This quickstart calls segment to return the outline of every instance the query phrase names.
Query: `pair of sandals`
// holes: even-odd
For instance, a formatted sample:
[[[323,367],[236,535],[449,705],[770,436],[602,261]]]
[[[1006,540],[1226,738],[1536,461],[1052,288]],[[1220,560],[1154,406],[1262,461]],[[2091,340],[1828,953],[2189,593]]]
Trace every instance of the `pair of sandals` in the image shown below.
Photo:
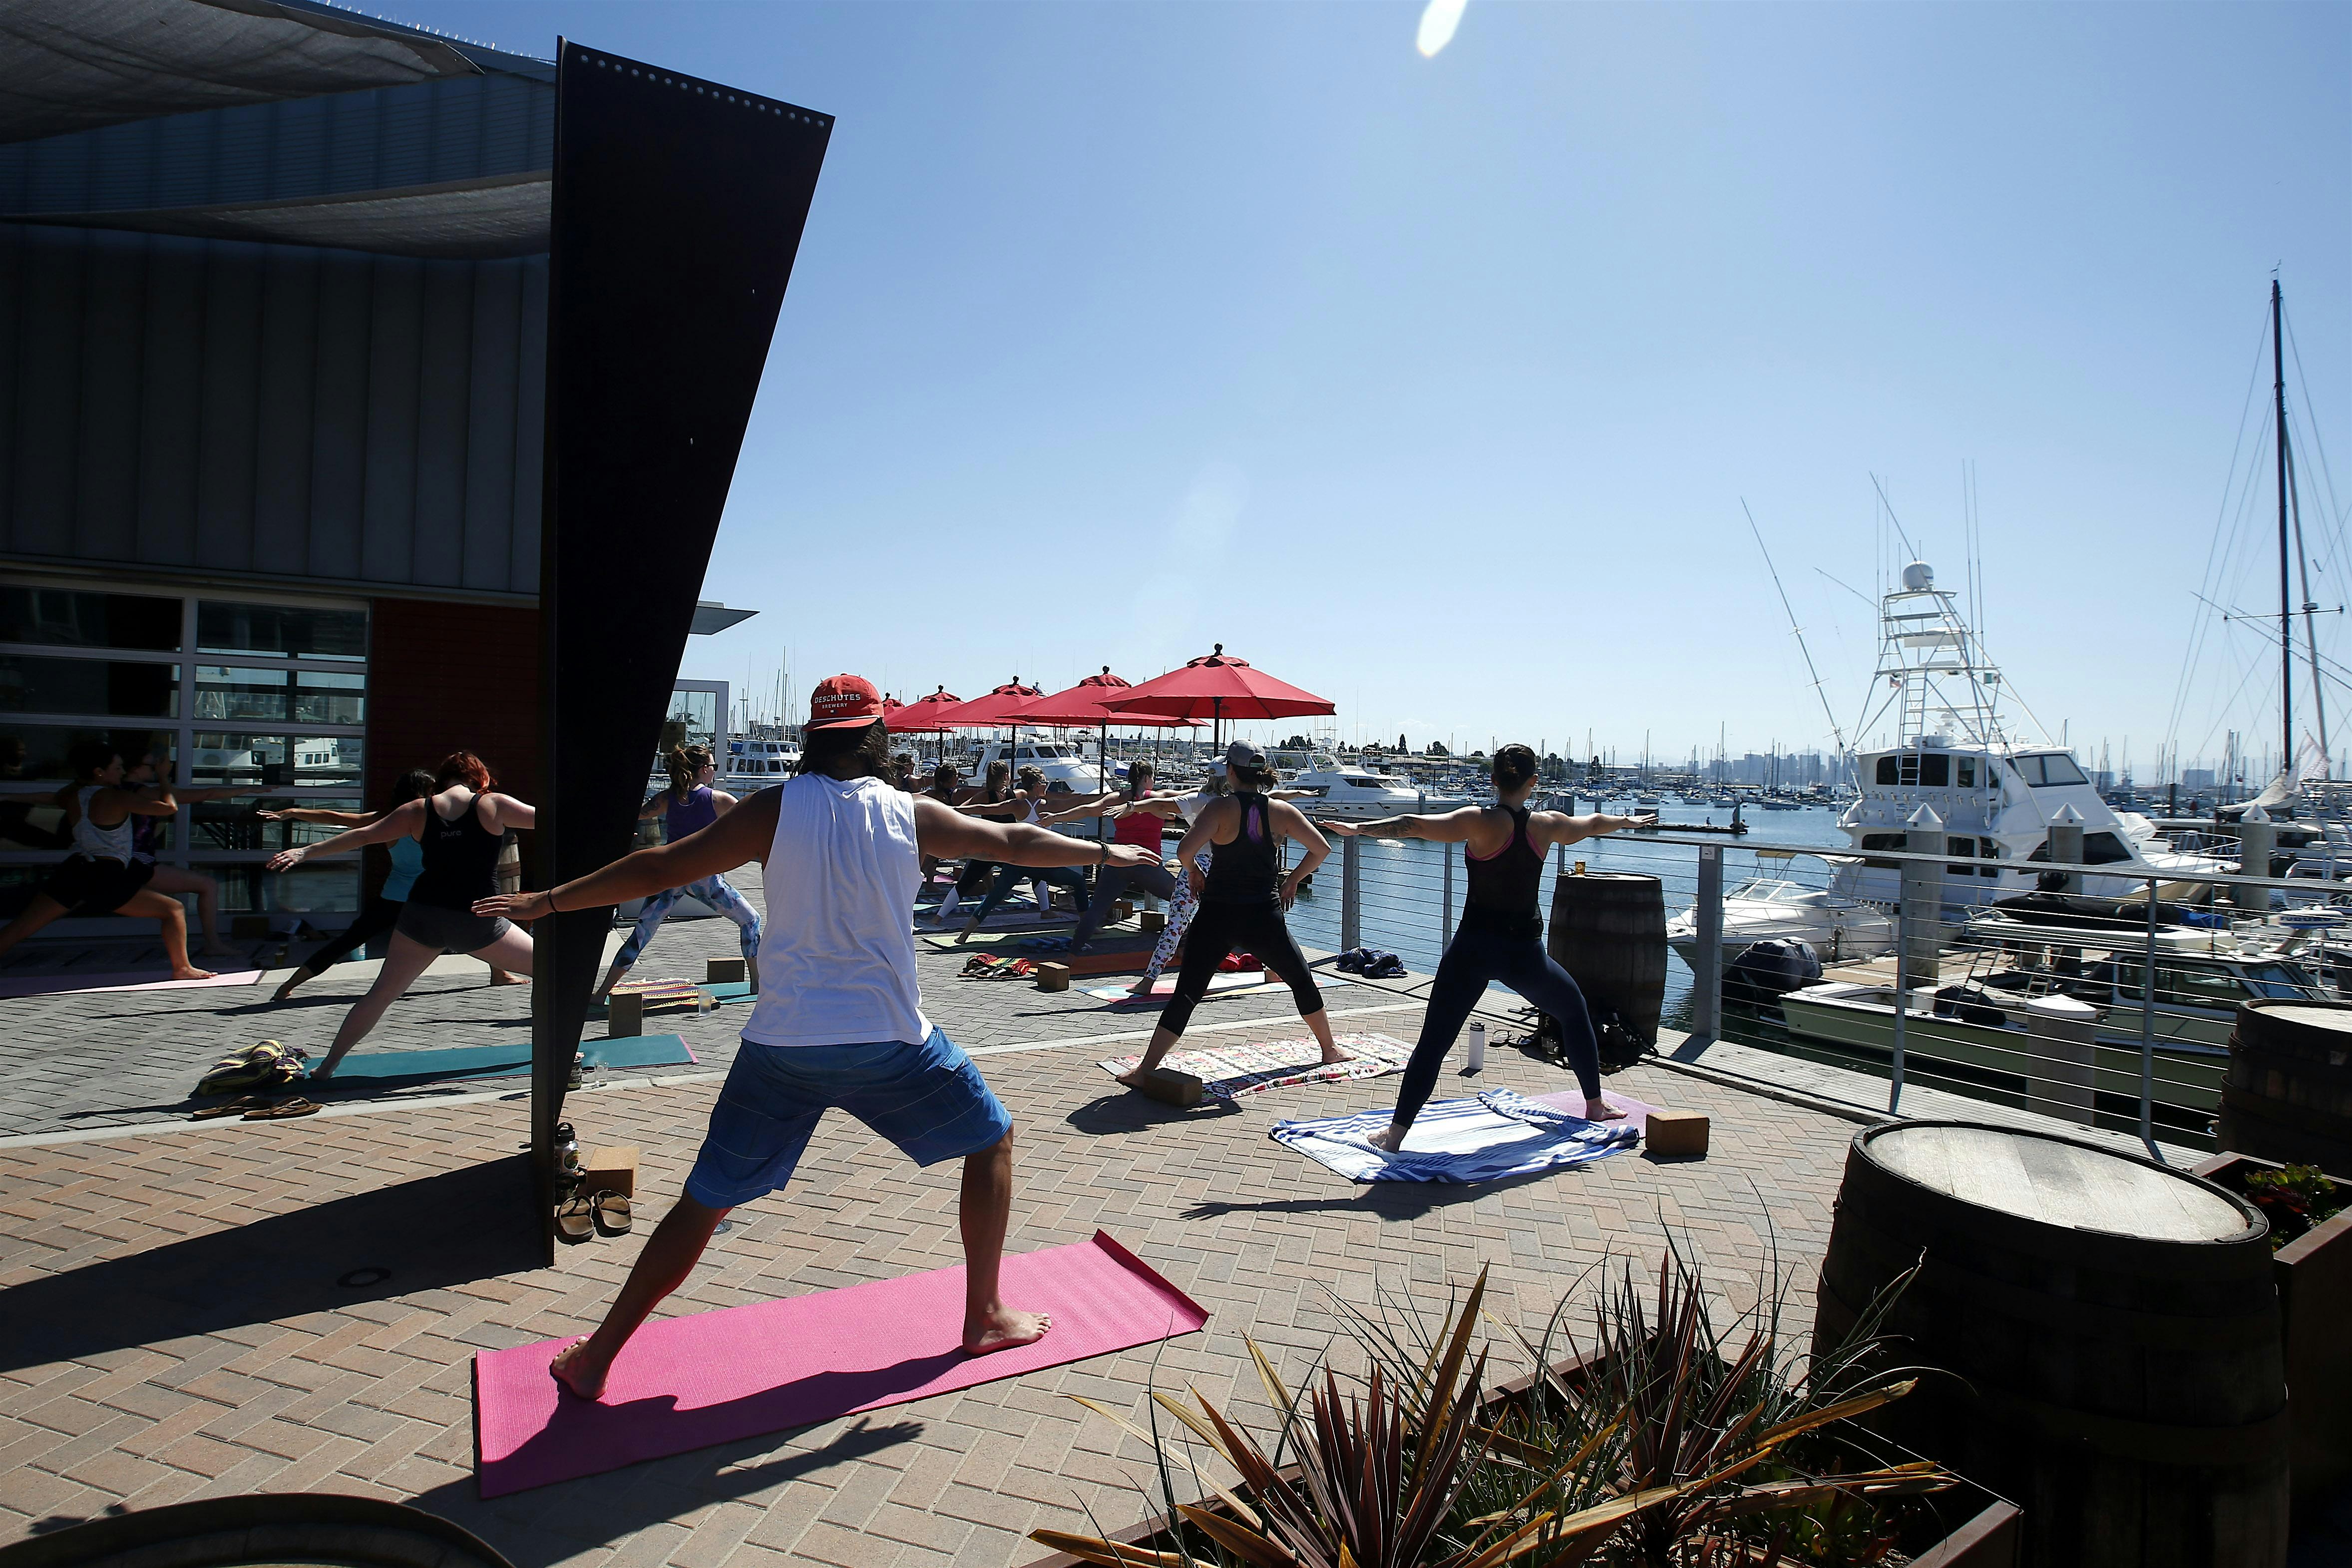
[[[609,1237],[627,1234],[632,1227],[633,1211],[631,1198],[605,1189],[593,1194],[575,1194],[559,1205],[555,1216],[559,1234],[567,1243],[579,1244],[598,1233]]]
[[[998,980],[1028,978],[1035,974],[1037,966],[1034,961],[1025,958],[1011,959],[988,955],[975,955],[969,959],[959,978]]]
[[[324,1108],[319,1103],[302,1097],[273,1101],[258,1096],[247,1095],[222,1104],[198,1110],[190,1116],[189,1121],[199,1121],[237,1115],[246,1122],[299,1118],[316,1114]]]

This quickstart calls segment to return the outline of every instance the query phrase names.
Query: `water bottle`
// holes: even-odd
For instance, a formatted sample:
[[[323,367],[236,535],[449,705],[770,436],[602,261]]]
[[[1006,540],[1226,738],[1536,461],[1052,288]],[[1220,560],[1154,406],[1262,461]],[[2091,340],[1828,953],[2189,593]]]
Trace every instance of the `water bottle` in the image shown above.
[[[1482,1022],[1473,1022],[1470,1026],[1467,1072],[1474,1074],[1482,1071],[1486,1046],[1486,1026]]]

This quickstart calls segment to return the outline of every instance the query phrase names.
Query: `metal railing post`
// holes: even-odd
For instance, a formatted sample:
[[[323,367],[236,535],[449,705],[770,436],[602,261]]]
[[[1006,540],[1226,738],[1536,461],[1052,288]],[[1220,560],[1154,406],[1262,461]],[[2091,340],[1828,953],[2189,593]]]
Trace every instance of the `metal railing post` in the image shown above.
[[[1909,956],[1910,900],[1898,900],[1896,910],[1896,932],[1894,1017],[1888,1112],[1896,1114],[1904,1081],[1906,1038],[1906,1020]]]
[[[1723,903],[1723,863],[1718,847],[1702,846],[1698,853],[1693,1005],[1693,1037],[1711,1041],[1722,1037],[1721,993]]]
[[[1360,838],[1351,835],[1342,839],[1342,899],[1340,921],[1340,939],[1342,949],[1351,951],[1361,945],[1361,910]]]
[[[1454,887],[1454,859],[1450,846],[1441,844],[1443,867],[1442,895],[1440,909],[1441,952],[1450,945],[1453,928]]]
[[[2142,1014],[2139,1110],[2139,1134],[2151,1157],[2162,1163],[2163,1158],[2152,1133],[2153,1071],[2155,1054],[2155,1012],[2157,1004],[2158,881],[2151,878],[2147,883],[2148,910],[2142,983]]]

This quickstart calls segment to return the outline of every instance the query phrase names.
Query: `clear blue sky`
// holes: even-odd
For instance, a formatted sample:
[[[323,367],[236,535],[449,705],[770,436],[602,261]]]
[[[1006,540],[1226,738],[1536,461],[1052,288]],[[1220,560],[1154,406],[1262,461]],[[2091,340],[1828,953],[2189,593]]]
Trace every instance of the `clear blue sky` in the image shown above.
[[[689,652],[687,675],[762,679],[790,648],[797,684],[848,668],[911,695],[942,681],[966,697],[1014,674],[1051,689],[1106,663],[1139,680],[1217,642],[1336,701],[1349,736],[1565,739],[1675,755],[1727,729],[1732,752],[1822,742],[1828,731],[1738,506],[1745,495],[1771,543],[1844,721],[1866,695],[1872,616],[1818,571],[1873,594],[1881,560],[1871,473],[1948,581],[1961,577],[1960,466],[1978,465],[1991,647],[2038,714],[2094,753],[2102,735],[2144,761],[2164,735],[2231,461],[2272,268],[2281,266],[2322,438],[2352,501],[2352,6],[1471,5],[1450,47],[1422,58],[1415,5],[379,4],[387,15],[545,56],[558,33],[826,110],[839,119],[771,362],[803,395],[761,397],[713,562],[709,594],[762,614]],[[2179,730],[2184,752],[2217,750],[2223,696],[2263,655],[2252,629],[2221,627]],[[2329,605],[2352,598],[2344,523],[2315,489],[2305,514]],[[2239,603],[2263,607],[2264,558],[2241,540]],[[2231,721],[2268,732],[2261,682]]]

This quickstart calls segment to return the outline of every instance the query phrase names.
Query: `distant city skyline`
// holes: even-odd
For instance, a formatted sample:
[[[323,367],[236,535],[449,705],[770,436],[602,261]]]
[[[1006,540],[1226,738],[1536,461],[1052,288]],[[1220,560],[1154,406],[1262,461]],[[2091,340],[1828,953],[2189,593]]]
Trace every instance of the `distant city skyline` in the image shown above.
[[[2285,283],[2312,597],[2328,610],[2352,598],[2339,444],[2352,423],[2352,6],[1469,6],[1433,58],[1415,47],[1422,6],[726,5],[388,0],[386,14],[544,56],[559,33],[824,110],[839,119],[705,592],[761,615],[690,649],[685,675],[758,682],[790,657],[799,684],[846,668],[903,692],[983,689],[1016,674],[1049,689],[1108,665],[1139,681],[1217,643],[1336,701],[1345,737],[1594,737],[1622,752],[1834,745],[1741,506],[1769,542],[1842,727],[1860,716],[1875,651],[1870,597],[1904,555],[1875,489],[1948,583],[1966,575],[1963,465],[1974,465],[1988,647],[2053,738],[2218,767],[2228,731],[2276,752],[2276,654],[2261,620],[2205,621],[2195,595],[2255,617],[2276,609],[2265,298],[2274,268]],[[2329,695],[2352,710],[2334,614],[2316,620]]]

